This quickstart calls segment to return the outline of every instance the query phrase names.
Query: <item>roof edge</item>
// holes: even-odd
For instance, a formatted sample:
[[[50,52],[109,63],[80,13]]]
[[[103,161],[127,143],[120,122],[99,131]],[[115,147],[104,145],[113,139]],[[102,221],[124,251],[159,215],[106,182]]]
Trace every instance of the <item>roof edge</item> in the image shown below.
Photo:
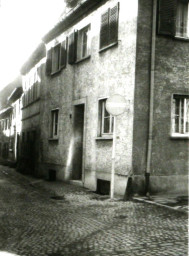
[[[107,0],[87,0],[83,3],[82,3],[73,9],[73,11],[69,12],[67,16],[61,21],[56,24],[42,39],[43,42],[47,44],[48,43],[53,39],[58,36],[68,28],[72,25],[80,18],[85,14],[90,12],[94,8],[97,6],[102,4],[103,3],[109,1]]]

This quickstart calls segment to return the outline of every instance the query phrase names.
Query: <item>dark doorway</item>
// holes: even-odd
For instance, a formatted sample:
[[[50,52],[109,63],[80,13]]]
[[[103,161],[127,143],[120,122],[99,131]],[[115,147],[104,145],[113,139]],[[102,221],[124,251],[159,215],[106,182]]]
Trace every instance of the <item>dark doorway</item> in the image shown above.
[[[84,104],[80,104],[82,105],[76,105],[74,108],[74,145],[73,160],[73,164],[72,179],[75,180],[81,180],[82,178],[82,167],[83,149],[83,141],[84,123],[84,111],[85,107]]]
[[[21,135],[17,134],[16,147],[16,160],[17,162],[20,156],[20,136]]]
[[[30,162],[31,170],[31,174],[35,176],[36,172],[35,174],[35,164],[37,159],[36,150],[36,131],[31,131],[30,134],[29,146],[30,146],[29,154]]]

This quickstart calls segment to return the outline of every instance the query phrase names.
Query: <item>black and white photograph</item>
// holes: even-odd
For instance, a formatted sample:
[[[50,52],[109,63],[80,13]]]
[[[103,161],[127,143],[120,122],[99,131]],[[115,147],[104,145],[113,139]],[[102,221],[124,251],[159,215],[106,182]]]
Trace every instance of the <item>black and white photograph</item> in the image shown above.
[[[0,256],[189,256],[189,203],[188,199],[189,149],[189,0],[0,0]]]

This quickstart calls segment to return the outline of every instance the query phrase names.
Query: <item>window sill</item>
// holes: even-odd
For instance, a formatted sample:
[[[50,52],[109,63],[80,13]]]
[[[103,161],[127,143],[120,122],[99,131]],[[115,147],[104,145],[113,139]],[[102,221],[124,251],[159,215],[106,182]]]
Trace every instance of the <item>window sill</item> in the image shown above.
[[[77,64],[84,61],[88,59],[90,59],[91,55],[89,55],[81,59],[79,59],[74,63]]]
[[[51,77],[55,76],[61,72],[63,68],[64,69],[66,66],[60,68],[56,71],[51,73],[50,75]]]
[[[101,140],[99,141],[104,140],[113,140],[113,136],[111,135],[106,135],[108,136],[96,137],[96,140]]]
[[[58,138],[48,138],[48,141],[58,141],[60,139]]]
[[[31,102],[25,106],[20,109],[22,110],[30,106],[40,100],[40,97],[38,97],[38,98]]]
[[[100,49],[99,52],[100,53],[106,51],[108,49],[118,45],[118,41],[116,42],[115,42],[107,46]]]
[[[189,134],[174,134],[170,135],[170,138],[173,139],[189,139]]]
[[[189,41],[189,37],[188,37],[174,36],[176,37],[174,37],[176,40]]]

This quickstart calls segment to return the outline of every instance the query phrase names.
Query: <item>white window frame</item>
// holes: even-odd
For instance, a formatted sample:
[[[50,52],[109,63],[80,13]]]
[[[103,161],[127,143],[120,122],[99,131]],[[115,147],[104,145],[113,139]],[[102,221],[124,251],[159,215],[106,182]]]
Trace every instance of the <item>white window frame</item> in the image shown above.
[[[187,3],[185,4],[178,0],[177,5],[176,23],[176,34],[175,36],[179,38],[189,38],[189,8],[189,3]],[[184,19],[183,24],[184,22],[183,26],[186,28],[184,33],[184,31],[181,31],[181,27],[180,25],[182,21],[181,22],[181,18]],[[188,7],[188,9],[185,10],[184,8],[185,6],[186,4]],[[183,10],[184,10],[185,14],[185,17],[183,17]],[[183,9],[182,8],[183,6]]]
[[[189,138],[189,131],[186,131],[187,118],[188,120],[189,118],[189,112],[187,115],[187,101],[189,101],[189,95],[185,94],[173,94],[172,97],[171,116],[171,137],[174,138]],[[179,104],[179,114],[176,114],[176,100]],[[178,118],[178,132],[176,129],[176,118]],[[182,108],[183,106],[183,110],[182,112]]]
[[[50,130],[50,138],[53,139],[58,139],[59,133],[59,108],[55,108],[57,109],[52,109],[51,112]],[[57,123],[56,120],[56,112],[57,114]]]
[[[85,27],[78,31],[77,48],[77,61],[81,61],[80,60],[88,58],[90,55],[90,42],[91,44],[90,31],[91,27],[90,24],[86,26]],[[85,44],[84,42],[84,37],[87,33],[86,42]],[[86,52],[84,55],[84,43],[86,46]]]
[[[108,114],[108,116],[105,116],[105,111],[108,112],[105,110],[105,106],[107,98],[103,98],[99,99],[99,136],[101,137],[108,136],[112,136],[113,134],[113,127],[114,117],[112,115]],[[104,125],[106,117],[107,118],[109,118],[109,127],[108,132],[105,132],[104,129],[105,125]]]

